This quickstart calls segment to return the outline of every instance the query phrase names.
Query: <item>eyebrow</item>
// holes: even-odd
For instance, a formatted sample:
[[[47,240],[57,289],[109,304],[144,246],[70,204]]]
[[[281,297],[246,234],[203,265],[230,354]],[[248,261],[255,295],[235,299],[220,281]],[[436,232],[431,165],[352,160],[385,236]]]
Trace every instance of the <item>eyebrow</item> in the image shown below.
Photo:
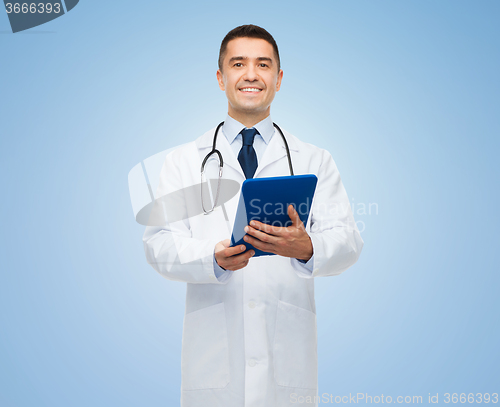
[[[235,61],[239,61],[248,60],[248,57],[240,56],[236,56],[231,58],[230,57],[229,63],[231,63]],[[271,65],[273,61],[272,58],[266,57],[257,57],[259,58],[255,58],[259,61],[265,61],[270,63]]]

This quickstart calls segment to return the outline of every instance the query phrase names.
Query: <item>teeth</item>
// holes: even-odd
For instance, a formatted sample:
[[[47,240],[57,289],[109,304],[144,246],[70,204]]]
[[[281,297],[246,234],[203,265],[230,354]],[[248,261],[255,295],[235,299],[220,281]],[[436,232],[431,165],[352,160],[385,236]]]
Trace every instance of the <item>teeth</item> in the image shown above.
[[[254,88],[242,88],[241,91],[248,92],[255,91],[259,91],[262,89]]]

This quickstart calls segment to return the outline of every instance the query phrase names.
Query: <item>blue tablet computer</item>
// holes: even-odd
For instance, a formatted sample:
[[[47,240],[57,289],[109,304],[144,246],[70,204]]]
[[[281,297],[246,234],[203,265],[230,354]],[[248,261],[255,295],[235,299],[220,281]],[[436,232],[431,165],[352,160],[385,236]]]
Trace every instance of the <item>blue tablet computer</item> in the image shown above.
[[[301,175],[248,179],[243,182],[242,189],[238,205],[237,212],[231,239],[231,246],[243,244],[249,249],[255,250],[255,257],[274,254],[256,249],[250,244],[242,240],[246,233],[244,229],[252,219],[275,226],[285,227],[290,226],[292,222],[288,215],[288,206],[292,204],[305,226],[308,220],[317,181],[317,177],[313,174]]]

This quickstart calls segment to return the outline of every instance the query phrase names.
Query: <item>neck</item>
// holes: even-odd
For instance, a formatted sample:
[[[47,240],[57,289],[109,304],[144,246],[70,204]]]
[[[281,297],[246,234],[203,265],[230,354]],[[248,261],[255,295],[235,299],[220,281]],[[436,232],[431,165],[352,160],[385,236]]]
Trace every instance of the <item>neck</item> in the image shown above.
[[[236,112],[229,107],[228,115],[242,124],[247,128],[251,128],[256,124],[263,120],[270,115],[270,107],[264,111],[260,112]]]

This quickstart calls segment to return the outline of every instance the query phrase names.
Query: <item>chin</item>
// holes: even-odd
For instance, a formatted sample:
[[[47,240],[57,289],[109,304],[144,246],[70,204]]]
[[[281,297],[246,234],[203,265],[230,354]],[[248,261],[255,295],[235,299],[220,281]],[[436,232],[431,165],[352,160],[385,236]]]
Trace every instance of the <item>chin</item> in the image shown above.
[[[257,110],[262,110],[266,108],[262,103],[258,103],[255,101],[245,101],[241,103],[239,103],[239,107],[242,109]]]
[[[245,106],[240,108],[241,111],[247,113],[259,113],[264,111],[267,109],[260,107],[262,106]]]

